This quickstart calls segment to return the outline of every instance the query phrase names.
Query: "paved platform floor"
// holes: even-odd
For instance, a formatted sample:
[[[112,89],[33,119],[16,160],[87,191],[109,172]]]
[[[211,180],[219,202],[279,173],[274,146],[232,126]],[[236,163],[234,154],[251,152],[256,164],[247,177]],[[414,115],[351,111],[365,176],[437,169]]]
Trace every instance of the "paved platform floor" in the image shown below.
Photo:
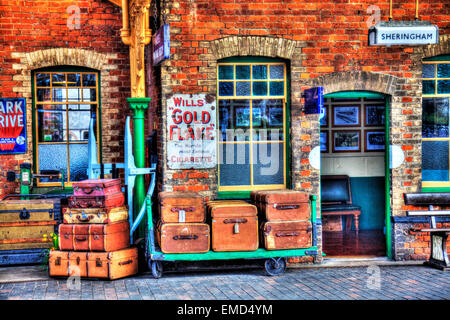
[[[0,300],[208,300],[372,300],[450,300],[450,273],[423,266],[373,266],[346,268],[332,268],[288,269],[284,275],[276,277],[266,276],[263,269],[232,270],[216,272],[183,272],[165,273],[161,279],[154,279],[149,272],[133,277],[113,281],[85,280],[48,279],[36,281],[0,283]]]

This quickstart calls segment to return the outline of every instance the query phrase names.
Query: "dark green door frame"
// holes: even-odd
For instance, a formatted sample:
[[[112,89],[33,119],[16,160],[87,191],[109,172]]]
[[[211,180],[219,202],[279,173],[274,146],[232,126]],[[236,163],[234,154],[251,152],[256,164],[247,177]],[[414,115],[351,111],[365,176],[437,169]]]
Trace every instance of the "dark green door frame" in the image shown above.
[[[342,91],[324,95],[324,98],[376,98],[385,99],[385,115],[386,113],[385,122],[385,226],[386,230],[385,234],[386,242],[386,254],[389,259],[393,258],[392,257],[392,243],[391,216],[390,193],[390,147],[389,132],[390,124],[389,120],[390,108],[390,101],[389,96],[381,93],[368,91]]]

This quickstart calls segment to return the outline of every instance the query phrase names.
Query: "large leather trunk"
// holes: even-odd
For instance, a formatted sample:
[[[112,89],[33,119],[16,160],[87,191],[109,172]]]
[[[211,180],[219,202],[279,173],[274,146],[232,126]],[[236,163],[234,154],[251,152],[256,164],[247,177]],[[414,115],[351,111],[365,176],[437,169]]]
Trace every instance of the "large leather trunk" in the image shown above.
[[[205,213],[205,205],[203,197],[196,193],[188,192],[160,192],[158,196],[160,207],[160,220],[164,223],[204,223],[206,218]]]
[[[112,280],[136,274],[138,271],[138,253],[137,248],[128,248],[115,251],[105,252],[83,252],[69,251],[51,250],[49,260],[49,276],[74,276],[94,278],[104,278]]]
[[[119,192],[115,193],[109,194],[102,196],[69,196],[69,207],[74,208],[113,208],[123,206],[125,202],[125,198],[123,192]]]
[[[72,183],[74,194],[76,196],[102,196],[121,192],[121,179],[89,179],[81,181]]]
[[[201,253],[208,252],[210,248],[210,228],[208,224],[198,223],[170,223],[164,224],[160,223],[157,229],[157,237],[162,253]]]
[[[120,222],[107,224],[63,224],[59,225],[59,249],[62,250],[87,251],[113,251],[129,247],[130,243],[130,229],[128,221],[124,221]]]
[[[251,194],[251,200],[258,208],[260,214],[260,218],[269,221],[302,221],[309,220],[310,214],[309,194],[303,192],[285,189],[275,190],[253,191]]]
[[[128,209],[125,205],[121,207],[118,207],[109,209],[101,208],[88,208],[84,209],[76,208],[63,208],[63,222],[66,224],[71,224],[75,223],[80,224],[84,224],[88,223],[93,224],[106,224],[121,221],[128,220]]]
[[[261,229],[263,236],[265,249],[269,250],[309,248],[312,244],[312,227],[310,221],[278,221],[276,222],[265,222]]]
[[[8,200],[0,201],[0,250],[8,250],[31,249],[48,248],[52,248],[52,243],[44,239],[43,236],[55,232],[55,226],[59,223],[55,218],[60,218],[60,204],[59,200],[47,200],[33,199],[31,200]]]
[[[212,201],[207,204],[208,211],[211,218],[211,246],[213,251],[253,251],[258,249],[258,225],[257,208],[253,205],[244,202],[230,201]]]

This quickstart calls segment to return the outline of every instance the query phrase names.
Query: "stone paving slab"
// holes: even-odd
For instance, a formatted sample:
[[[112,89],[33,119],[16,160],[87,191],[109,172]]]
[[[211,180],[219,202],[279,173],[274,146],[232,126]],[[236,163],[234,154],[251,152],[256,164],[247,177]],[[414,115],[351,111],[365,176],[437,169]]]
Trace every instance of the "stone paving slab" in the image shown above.
[[[214,272],[165,273],[161,279],[154,279],[150,273],[141,274],[137,276],[111,281],[83,279],[71,282],[64,279],[50,279],[37,281],[0,283],[0,300],[203,300],[207,301],[216,300],[450,300],[450,273],[423,266],[370,266],[367,267],[307,269],[288,269],[284,275],[275,277],[268,276],[260,269]]]

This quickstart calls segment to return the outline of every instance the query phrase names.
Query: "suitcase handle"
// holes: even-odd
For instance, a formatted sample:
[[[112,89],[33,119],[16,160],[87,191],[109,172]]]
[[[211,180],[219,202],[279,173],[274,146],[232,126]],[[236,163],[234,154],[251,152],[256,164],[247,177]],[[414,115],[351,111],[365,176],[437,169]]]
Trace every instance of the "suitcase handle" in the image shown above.
[[[86,194],[90,194],[96,190],[100,190],[100,188],[98,187],[88,188],[90,187],[86,188],[76,186],[75,189],[75,191],[78,191],[80,189]],[[85,190],[90,190],[88,191]]]
[[[87,241],[87,237],[75,237],[75,241],[82,242]]]
[[[171,211],[174,212],[184,211],[187,212],[191,212],[195,211],[195,208],[194,207],[182,208],[176,207],[171,208]]]
[[[22,208],[24,209],[20,212],[19,217],[21,220],[25,220],[30,218],[30,214],[28,210],[25,209],[27,208]]]
[[[275,233],[275,236],[278,237],[284,237],[299,236],[300,234],[300,232],[279,232]]]
[[[297,205],[281,205],[275,204],[274,206],[276,210],[288,210],[297,209],[301,206]]]
[[[242,223],[247,223],[248,220],[244,218],[240,219],[224,219],[223,223],[227,224]]]
[[[177,235],[173,237],[173,240],[194,240],[198,239],[198,236],[196,235]]]
[[[83,222],[87,222],[91,220],[94,217],[90,216],[83,216],[83,217],[79,215],[76,216],[76,217],[79,221]]]
[[[124,265],[130,264],[134,261],[132,259],[122,262],[120,262],[117,264],[121,266],[122,265]]]

